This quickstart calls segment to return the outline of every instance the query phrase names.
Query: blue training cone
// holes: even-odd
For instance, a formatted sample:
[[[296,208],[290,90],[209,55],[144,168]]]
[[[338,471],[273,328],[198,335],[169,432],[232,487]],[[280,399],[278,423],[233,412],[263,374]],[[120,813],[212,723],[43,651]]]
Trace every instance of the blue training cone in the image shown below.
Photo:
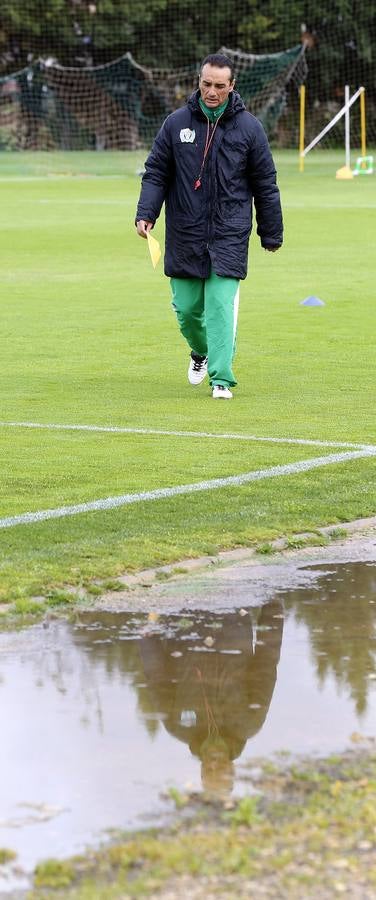
[[[300,302],[300,305],[305,306],[313,307],[314,306],[323,306],[325,305],[324,301],[313,295],[311,295],[306,298]]]

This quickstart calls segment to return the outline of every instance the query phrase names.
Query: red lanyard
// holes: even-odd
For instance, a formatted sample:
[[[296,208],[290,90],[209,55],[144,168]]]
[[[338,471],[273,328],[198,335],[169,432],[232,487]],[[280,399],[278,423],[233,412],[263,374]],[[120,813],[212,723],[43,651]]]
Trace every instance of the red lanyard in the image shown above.
[[[203,157],[199,174],[194,184],[194,190],[200,189],[201,185],[201,179],[203,172],[205,164],[206,159],[211,145],[217,125],[221,116],[219,116],[215,122],[215,123],[212,131],[210,135],[210,124],[208,118],[207,125],[207,130],[206,139]]]

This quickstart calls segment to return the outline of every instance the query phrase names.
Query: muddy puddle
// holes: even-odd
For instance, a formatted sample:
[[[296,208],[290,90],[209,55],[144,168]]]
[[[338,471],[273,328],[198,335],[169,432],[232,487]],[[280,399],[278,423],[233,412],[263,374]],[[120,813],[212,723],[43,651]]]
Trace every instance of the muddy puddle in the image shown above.
[[[362,736],[376,736],[376,563],[344,563],[304,566],[303,586],[276,589],[272,597],[261,603],[249,597],[230,611],[180,609],[177,614],[99,611],[77,613],[72,621],[53,619],[23,631],[0,635],[0,847],[15,850],[20,872],[4,872],[0,880],[0,892],[26,884],[24,876],[41,858],[66,856],[111,837],[111,829],[125,829],[164,821],[173,807],[168,788],[202,790],[221,797],[242,792],[242,774],[253,760],[283,751],[293,754],[325,754],[345,750]]]

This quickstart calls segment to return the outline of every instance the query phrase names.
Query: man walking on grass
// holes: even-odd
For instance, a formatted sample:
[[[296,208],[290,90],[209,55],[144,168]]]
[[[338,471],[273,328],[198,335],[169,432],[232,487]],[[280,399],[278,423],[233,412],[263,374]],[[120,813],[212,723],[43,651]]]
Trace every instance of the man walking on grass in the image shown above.
[[[235,80],[232,62],[223,54],[210,54],[202,63],[198,89],[189,99],[186,105],[169,115],[160,129],[146,163],[136,218],[137,233],[144,238],[154,225],[165,201],[166,220],[165,274],[171,277],[172,300],[180,329],[191,350],[187,380],[193,385],[200,384],[208,372],[213,399],[232,399],[231,389],[236,383],[232,365],[235,349],[239,296],[239,280],[246,278],[249,239],[251,231],[253,201],[256,210],[257,232],[264,250],[275,252],[281,246],[283,237],[282,213],[274,163],[263,127],[257,119],[247,111],[240,96],[234,89]]]

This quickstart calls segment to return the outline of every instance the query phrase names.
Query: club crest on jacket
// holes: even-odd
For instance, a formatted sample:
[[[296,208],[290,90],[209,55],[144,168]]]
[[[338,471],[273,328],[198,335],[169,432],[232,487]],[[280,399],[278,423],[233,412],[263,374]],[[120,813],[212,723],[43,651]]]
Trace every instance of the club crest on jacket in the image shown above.
[[[181,142],[193,143],[195,138],[195,130],[192,130],[188,128],[185,128],[180,130],[180,138]]]

